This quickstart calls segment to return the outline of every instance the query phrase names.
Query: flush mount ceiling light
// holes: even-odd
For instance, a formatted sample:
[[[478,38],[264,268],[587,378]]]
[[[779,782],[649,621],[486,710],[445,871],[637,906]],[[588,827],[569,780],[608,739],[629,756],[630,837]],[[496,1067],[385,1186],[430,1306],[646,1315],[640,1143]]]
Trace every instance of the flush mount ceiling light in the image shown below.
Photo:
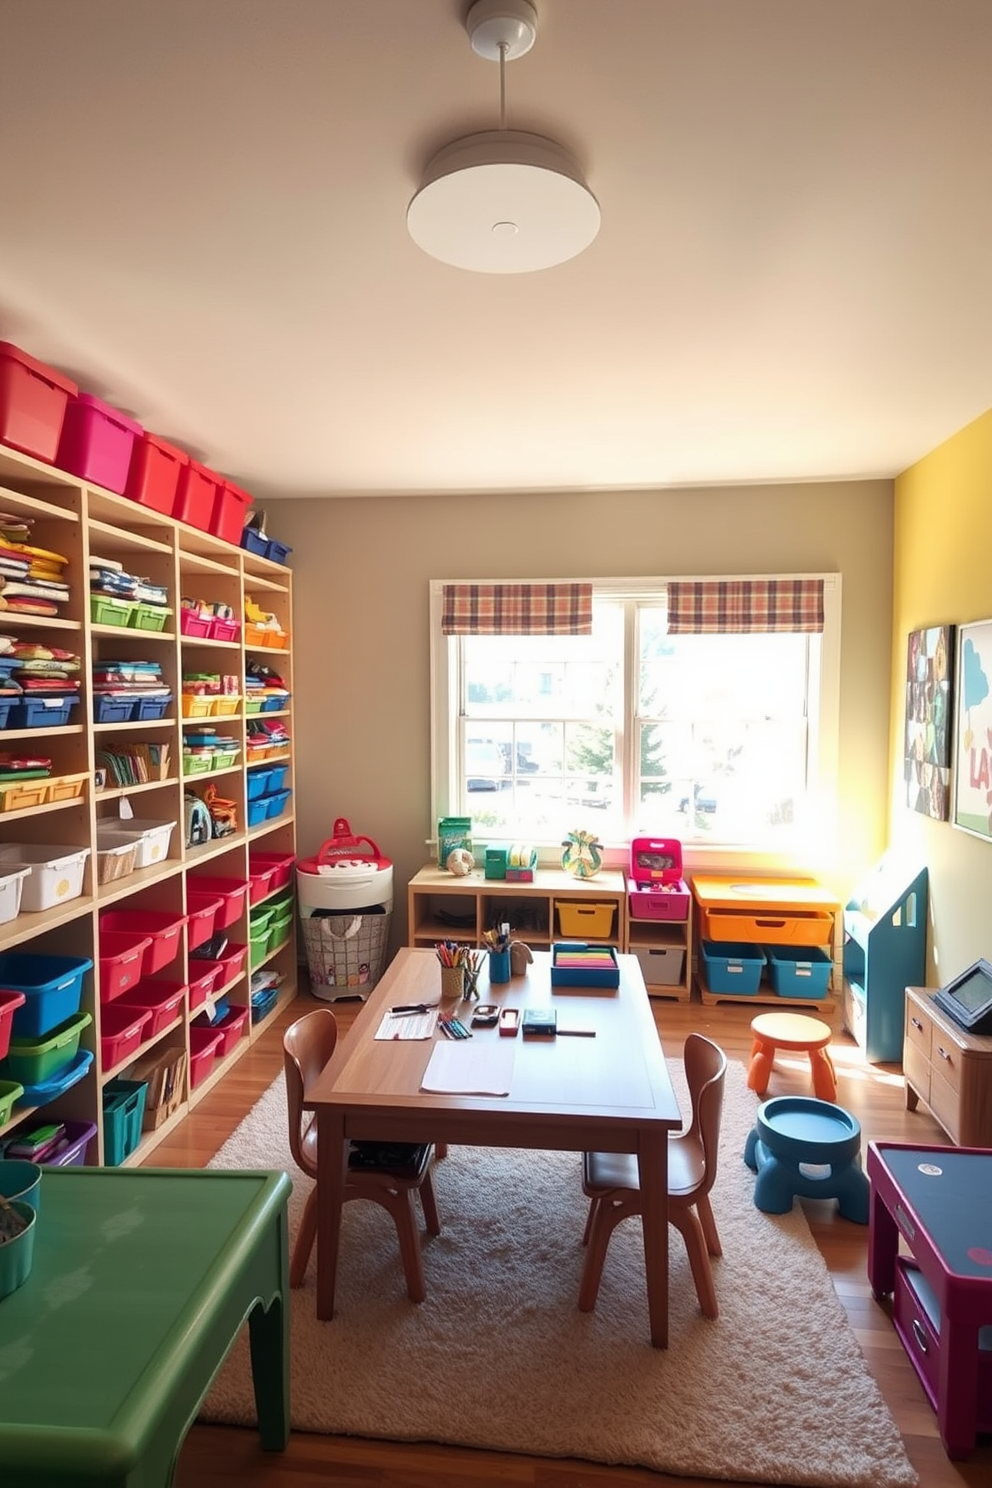
[[[475,0],[465,21],[474,52],[500,66],[500,128],[465,136],[443,147],[426,166],[423,183],[407,208],[407,224],[411,237],[428,255],[456,267],[484,273],[522,273],[555,266],[579,254],[595,239],[601,221],[598,203],[586,185],[577,162],[561,145],[545,137],[506,128],[505,63],[528,52],[536,40],[537,14],[529,0]]]

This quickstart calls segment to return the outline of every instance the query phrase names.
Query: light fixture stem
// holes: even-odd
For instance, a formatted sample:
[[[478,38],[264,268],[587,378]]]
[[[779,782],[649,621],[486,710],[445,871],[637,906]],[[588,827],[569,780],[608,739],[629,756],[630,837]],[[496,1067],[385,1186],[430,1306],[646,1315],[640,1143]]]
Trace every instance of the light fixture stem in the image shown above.
[[[500,92],[500,116],[499,129],[506,130],[506,119],[505,74],[505,67],[507,46],[506,42],[499,42],[499,70]]]

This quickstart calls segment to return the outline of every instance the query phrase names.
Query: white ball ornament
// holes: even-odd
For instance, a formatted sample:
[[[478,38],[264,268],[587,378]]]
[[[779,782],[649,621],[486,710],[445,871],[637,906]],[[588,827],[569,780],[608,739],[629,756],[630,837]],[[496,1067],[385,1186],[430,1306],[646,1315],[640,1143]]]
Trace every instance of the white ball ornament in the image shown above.
[[[449,853],[445,865],[448,871],[457,877],[467,876],[475,866],[475,859],[471,852],[463,848],[456,848]]]

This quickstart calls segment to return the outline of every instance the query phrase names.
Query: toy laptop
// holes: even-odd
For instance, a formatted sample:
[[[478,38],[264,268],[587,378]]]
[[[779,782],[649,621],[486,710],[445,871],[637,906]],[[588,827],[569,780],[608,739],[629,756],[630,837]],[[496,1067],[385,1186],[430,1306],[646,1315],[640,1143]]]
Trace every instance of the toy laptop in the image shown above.
[[[682,876],[682,849],[679,839],[636,837],[631,842],[628,887],[630,916],[635,919],[686,920],[688,912],[689,889]]]

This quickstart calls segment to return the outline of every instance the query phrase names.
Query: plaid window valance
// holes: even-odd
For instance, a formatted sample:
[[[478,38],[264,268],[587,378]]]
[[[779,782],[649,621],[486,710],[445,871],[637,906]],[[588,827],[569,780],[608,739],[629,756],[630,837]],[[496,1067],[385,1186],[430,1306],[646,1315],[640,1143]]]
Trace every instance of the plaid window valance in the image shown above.
[[[721,580],[667,583],[668,632],[678,635],[769,632],[822,632],[824,625],[823,580],[811,579],[754,579],[735,581]]]
[[[588,583],[522,584],[447,584],[443,586],[442,632],[447,635],[592,635],[592,585]]]

